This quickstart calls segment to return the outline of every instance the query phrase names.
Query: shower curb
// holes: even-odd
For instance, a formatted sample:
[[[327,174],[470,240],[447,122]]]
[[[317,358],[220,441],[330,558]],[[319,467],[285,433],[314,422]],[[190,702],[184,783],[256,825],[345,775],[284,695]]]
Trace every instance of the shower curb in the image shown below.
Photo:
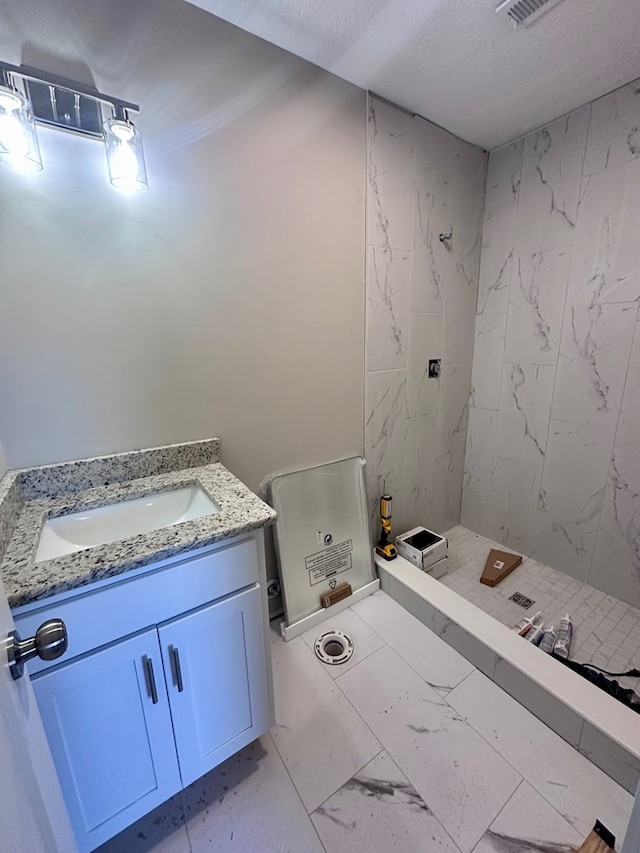
[[[400,557],[388,563],[376,555],[375,561],[382,590],[433,631],[477,668],[630,793],[635,793],[640,777],[640,722],[639,715],[515,635],[511,630],[452,590]]]

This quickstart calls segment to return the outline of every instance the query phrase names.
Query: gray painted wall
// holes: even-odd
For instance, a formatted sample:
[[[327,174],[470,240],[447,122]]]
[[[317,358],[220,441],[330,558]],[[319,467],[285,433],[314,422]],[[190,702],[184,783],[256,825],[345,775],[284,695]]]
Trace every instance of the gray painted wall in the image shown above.
[[[635,82],[491,155],[487,186],[462,522],[468,527],[638,607],[640,603],[640,281],[640,163],[637,136],[640,119],[640,96]]]
[[[178,0],[87,2],[83,0],[7,0],[3,7],[0,54],[8,62],[22,62],[95,85],[106,92],[140,103],[150,190],[126,197],[109,186],[102,144],[45,129],[39,132],[45,170],[34,177],[0,171],[2,306],[0,316],[0,426],[8,465],[14,467],[220,435],[224,462],[254,489],[266,473],[283,467],[323,461],[363,450],[364,338],[364,273],[366,92]]]

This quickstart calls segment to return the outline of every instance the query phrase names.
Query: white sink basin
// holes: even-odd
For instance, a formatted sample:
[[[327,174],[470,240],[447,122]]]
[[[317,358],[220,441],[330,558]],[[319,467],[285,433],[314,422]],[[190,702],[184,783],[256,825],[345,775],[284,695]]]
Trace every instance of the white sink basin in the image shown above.
[[[199,486],[194,485],[174,490],[67,515],[49,519],[44,524],[37,550],[36,563],[60,556],[184,522],[219,513],[219,507]]]

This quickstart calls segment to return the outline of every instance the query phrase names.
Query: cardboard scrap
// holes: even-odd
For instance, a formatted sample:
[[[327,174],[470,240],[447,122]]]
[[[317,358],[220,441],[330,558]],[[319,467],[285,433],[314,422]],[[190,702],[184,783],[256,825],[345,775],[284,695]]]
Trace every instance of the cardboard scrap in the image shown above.
[[[495,549],[491,549],[487,558],[480,582],[494,588],[498,584],[522,563],[522,556],[507,552]]]

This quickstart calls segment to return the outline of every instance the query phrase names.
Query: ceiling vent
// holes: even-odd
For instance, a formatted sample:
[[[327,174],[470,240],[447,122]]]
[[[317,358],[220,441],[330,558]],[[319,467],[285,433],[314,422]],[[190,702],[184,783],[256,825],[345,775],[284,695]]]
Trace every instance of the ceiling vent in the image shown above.
[[[528,25],[532,23],[557,4],[562,0],[506,0],[497,7],[496,12],[500,13],[508,18],[514,26],[524,25]]]

